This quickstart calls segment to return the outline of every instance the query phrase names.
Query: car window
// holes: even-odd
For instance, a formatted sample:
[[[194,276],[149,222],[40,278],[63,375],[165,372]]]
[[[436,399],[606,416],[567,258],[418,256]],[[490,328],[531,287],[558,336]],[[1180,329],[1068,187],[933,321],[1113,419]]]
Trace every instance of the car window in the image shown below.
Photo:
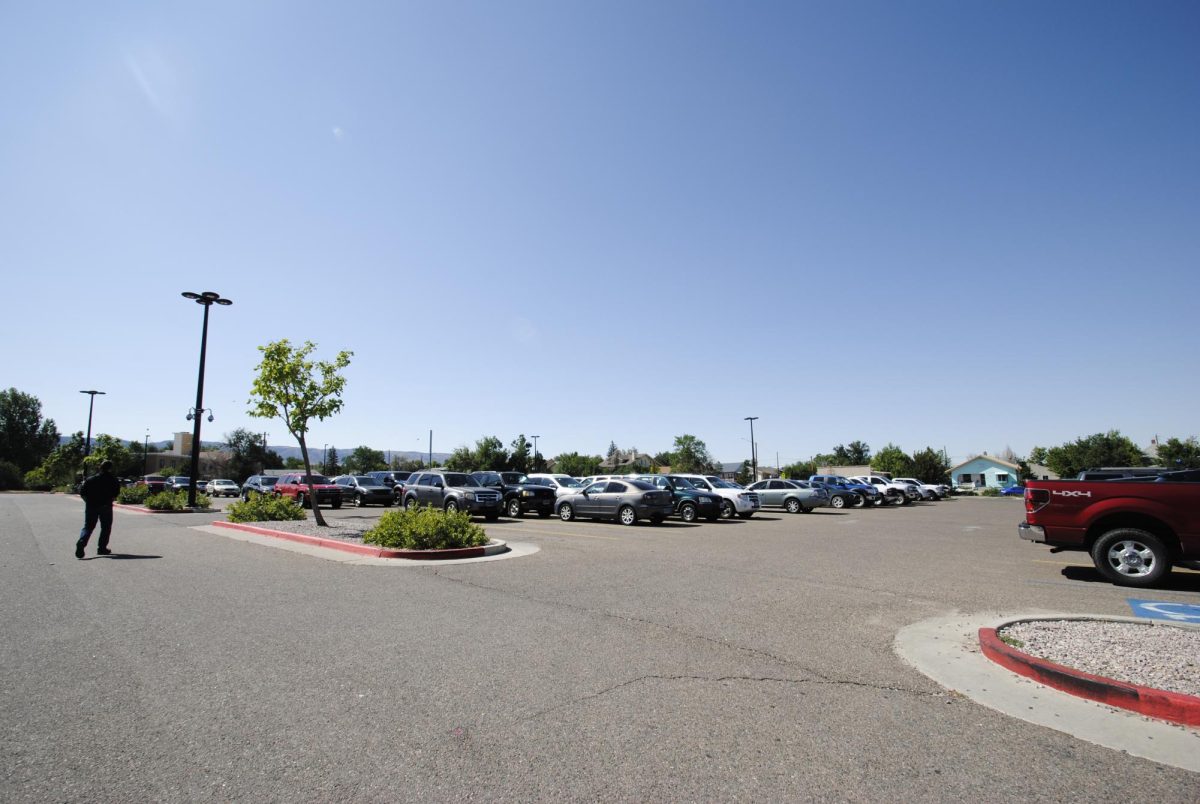
[[[768,488],[774,490],[780,490],[788,488],[788,487],[784,482],[776,480],[771,480],[769,484]]]
[[[444,476],[447,485],[454,487],[479,487],[480,483],[473,477],[467,474],[455,473],[448,473]]]
[[[588,494],[594,494],[603,493],[607,485],[607,481],[599,481],[587,486],[583,491]]]
[[[484,485],[505,482],[500,474],[493,472],[482,472],[472,476],[482,485]]]
[[[758,490],[768,488],[768,481],[759,481],[746,487],[751,490]]]
[[[629,490],[625,484],[618,481],[607,481],[605,492],[608,493],[623,493]]]

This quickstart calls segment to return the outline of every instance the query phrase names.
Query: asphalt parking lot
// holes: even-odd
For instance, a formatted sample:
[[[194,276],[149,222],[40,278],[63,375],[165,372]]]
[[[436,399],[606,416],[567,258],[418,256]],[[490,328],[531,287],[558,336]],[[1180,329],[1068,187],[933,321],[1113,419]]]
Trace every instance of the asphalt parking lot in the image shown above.
[[[1019,499],[958,499],[903,508],[761,514],[749,521],[634,526],[528,518],[486,524],[494,537],[538,546],[536,554],[483,564],[388,568],[343,565],[195,530],[217,516],[118,514],[113,546],[123,558],[73,559],[70,549],[83,508],[72,497],[0,494],[0,598],[10,615],[3,620],[4,800],[387,799],[834,800],[1196,800],[1200,775],[1139,759],[1002,715],[945,690],[901,661],[892,648],[898,629],[947,613],[1050,611],[1129,615],[1128,598],[1148,595],[1104,583],[1081,554],[1058,553],[1018,540]],[[1177,573],[1157,599],[1200,603],[1200,573]],[[322,509],[329,519],[370,521],[387,509]]]

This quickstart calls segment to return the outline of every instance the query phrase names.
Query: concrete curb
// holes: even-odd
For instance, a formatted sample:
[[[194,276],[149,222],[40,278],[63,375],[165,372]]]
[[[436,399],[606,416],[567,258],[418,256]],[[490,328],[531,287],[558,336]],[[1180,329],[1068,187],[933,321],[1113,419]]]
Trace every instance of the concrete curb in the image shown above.
[[[219,509],[207,508],[198,508],[194,509],[186,508],[182,510],[160,510],[150,509],[146,507],[128,504],[114,503],[114,508],[136,513],[151,514],[180,514],[203,513],[217,513]]]
[[[1012,620],[995,627],[980,628],[978,634],[981,650],[987,658],[1011,671],[1053,688],[1073,695],[1131,711],[1150,717],[1190,726],[1200,726],[1200,697],[1139,686],[1094,675],[1049,661],[1021,651],[1005,643],[999,638],[998,630],[1030,618]],[[1073,618],[1104,621],[1109,618]]]
[[[388,558],[412,560],[448,560],[474,558],[494,555],[508,551],[507,543],[501,540],[493,539],[489,544],[479,547],[433,550],[393,550],[339,540],[294,533],[223,521],[215,521],[210,524],[215,527],[236,530],[293,541],[376,558]]]

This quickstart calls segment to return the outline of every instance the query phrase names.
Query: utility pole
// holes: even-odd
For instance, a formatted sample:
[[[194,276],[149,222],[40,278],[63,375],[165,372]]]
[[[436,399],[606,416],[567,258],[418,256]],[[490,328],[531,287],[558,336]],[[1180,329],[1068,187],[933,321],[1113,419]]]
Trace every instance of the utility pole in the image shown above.
[[[750,430],[752,450],[752,480],[756,481],[758,479],[757,474],[757,450],[754,438],[754,426],[753,422],[760,417],[755,416],[748,416],[743,419],[750,422]]]

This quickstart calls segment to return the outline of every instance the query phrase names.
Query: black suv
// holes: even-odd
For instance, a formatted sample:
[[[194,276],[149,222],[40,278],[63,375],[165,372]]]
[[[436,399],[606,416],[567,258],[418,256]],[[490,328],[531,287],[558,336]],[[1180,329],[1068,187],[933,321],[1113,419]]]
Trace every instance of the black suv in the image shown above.
[[[433,506],[449,511],[465,510],[474,515],[483,515],[489,522],[498,519],[502,511],[502,494],[496,490],[483,488],[470,474],[437,470],[414,473],[405,484],[403,502],[406,509],[418,506]]]
[[[368,475],[345,475],[334,478],[332,482],[341,487],[344,501],[350,502],[357,507],[361,507],[371,504],[378,504],[388,508],[397,502],[392,488]]]
[[[243,501],[248,501],[252,493],[261,494],[273,494],[273,487],[278,480],[278,476],[260,475],[252,475],[243,482],[240,496]]]
[[[673,475],[644,475],[636,478],[652,484],[657,488],[670,492],[675,506],[675,514],[685,522],[692,522],[701,517],[709,521],[716,521],[719,517],[722,498],[718,495],[699,489],[685,478]]]
[[[543,518],[553,515],[556,496],[555,489],[532,482],[524,473],[516,472],[478,471],[471,475],[482,487],[498,490],[502,494],[504,511],[509,517],[517,518],[528,512],[535,512]]]

